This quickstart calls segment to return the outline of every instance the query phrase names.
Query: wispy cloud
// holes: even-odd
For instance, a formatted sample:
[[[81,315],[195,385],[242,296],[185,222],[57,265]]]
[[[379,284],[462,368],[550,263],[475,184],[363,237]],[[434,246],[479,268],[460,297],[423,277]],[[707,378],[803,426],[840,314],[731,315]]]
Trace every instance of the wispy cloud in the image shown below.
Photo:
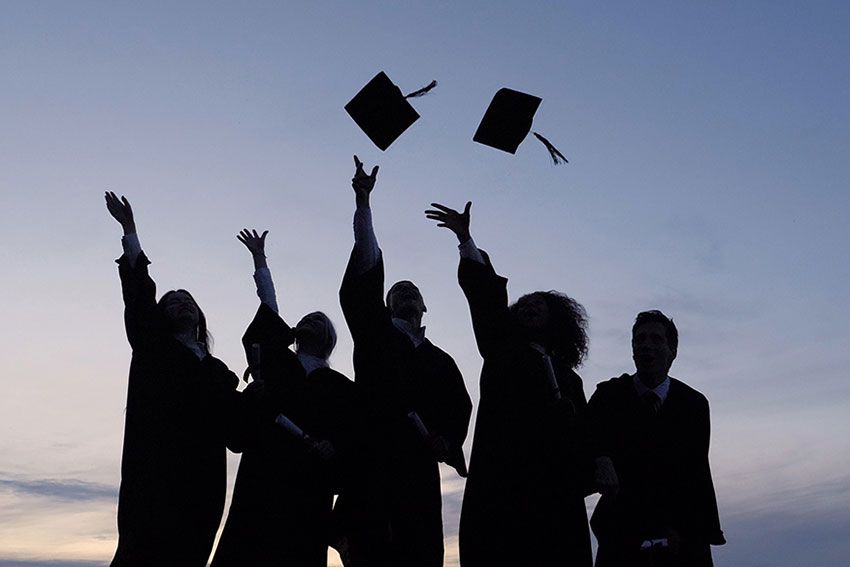
[[[0,478],[0,490],[7,490],[20,495],[37,496],[58,500],[79,502],[101,500],[113,500],[117,498],[118,490],[114,486],[71,479],[38,479]]]

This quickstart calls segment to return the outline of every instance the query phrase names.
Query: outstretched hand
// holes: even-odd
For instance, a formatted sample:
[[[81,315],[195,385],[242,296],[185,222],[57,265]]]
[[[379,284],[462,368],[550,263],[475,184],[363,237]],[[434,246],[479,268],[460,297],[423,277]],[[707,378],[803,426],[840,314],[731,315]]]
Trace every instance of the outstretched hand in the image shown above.
[[[368,204],[369,196],[374,187],[376,181],[376,177],[379,170],[379,166],[374,166],[370,174],[366,174],[363,168],[363,164],[355,154],[354,159],[356,168],[354,176],[352,179],[352,187],[355,192],[358,204]]]
[[[470,213],[472,202],[468,200],[462,213],[438,203],[430,203],[434,209],[425,210],[425,215],[429,219],[438,221],[437,227],[444,227],[450,229],[457,237],[460,243],[462,244],[470,239]]]
[[[268,229],[259,235],[256,230],[250,231],[248,229],[244,229],[237,234],[237,239],[245,245],[254,256],[261,256],[265,257],[265,252],[264,248],[265,244],[265,239],[268,233]]]
[[[123,196],[119,199],[114,192],[108,190],[105,194],[106,206],[111,216],[122,226],[125,235],[135,233],[136,230],[132,208],[128,200]]]

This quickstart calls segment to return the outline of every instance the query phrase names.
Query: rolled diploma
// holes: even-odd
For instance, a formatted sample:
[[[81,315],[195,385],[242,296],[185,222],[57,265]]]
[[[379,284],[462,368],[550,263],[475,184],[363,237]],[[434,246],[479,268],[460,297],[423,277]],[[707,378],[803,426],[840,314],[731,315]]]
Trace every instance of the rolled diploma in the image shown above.
[[[415,410],[408,413],[408,417],[413,423],[423,439],[427,439],[429,435],[429,431]]]
[[[304,431],[285,416],[283,414],[279,414],[275,419],[275,423],[291,434],[305,441],[308,440],[307,436]]]

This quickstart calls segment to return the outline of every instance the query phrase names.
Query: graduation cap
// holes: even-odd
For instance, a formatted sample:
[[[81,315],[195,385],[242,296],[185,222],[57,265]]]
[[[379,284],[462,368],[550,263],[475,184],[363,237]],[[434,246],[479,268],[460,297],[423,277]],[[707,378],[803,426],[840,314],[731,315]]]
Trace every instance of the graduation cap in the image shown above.
[[[343,107],[374,144],[383,151],[387,149],[399,136],[419,118],[419,115],[406,99],[422,96],[437,86],[437,81],[433,81],[422,89],[403,95],[399,87],[394,84],[382,70]]]
[[[502,88],[495,94],[480,123],[473,139],[476,142],[513,154],[531,130],[532,120],[542,100],[541,98],[507,88]],[[546,138],[534,131],[534,136],[544,144],[549,152],[555,164],[569,161]]]

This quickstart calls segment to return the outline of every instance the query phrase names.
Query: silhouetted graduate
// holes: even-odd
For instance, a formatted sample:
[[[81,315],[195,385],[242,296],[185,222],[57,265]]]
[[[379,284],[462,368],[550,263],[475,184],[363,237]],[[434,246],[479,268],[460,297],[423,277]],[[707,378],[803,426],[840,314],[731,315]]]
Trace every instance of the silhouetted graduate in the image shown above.
[[[521,297],[513,306],[508,306],[507,279],[496,274],[486,253],[477,248],[469,233],[471,201],[462,213],[434,202],[425,215],[455,233],[460,244],[459,282],[468,301],[477,345],[484,360],[480,382],[480,399],[460,520],[459,542],[461,567],[548,567],[556,565],[590,567],[592,559],[584,497],[589,491],[591,468],[586,427],[586,402],[580,377],[574,371],[587,351],[586,316],[582,305],[558,292],[535,292]]]
[[[304,316],[292,330],[279,315],[274,285],[266,262],[264,246],[266,233],[260,236],[245,229],[238,237],[252,253],[255,266],[254,276],[261,304],[242,340],[254,379],[246,389],[245,413],[241,422],[241,433],[230,448],[242,454],[227,520],[212,563],[212,567],[290,565],[302,567],[322,567],[326,565],[332,518],[333,496],[350,484],[357,471],[360,413],[355,384],[329,367],[328,359],[336,343],[336,331],[325,313],[314,312]],[[296,352],[289,349],[294,341]]]
[[[378,168],[367,176],[355,155],[356,172],[352,181],[357,205],[354,220],[355,242],[340,291],[342,309],[354,340],[354,359],[355,379],[377,411],[381,428],[377,435],[384,450],[381,491],[374,495],[374,505],[384,507],[387,533],[391,535],[384,561],[389,565],[440,567],[443,563],[443,541],[440,482],[438,461],[450,461],[462,468],[462,444],[466,436],[471,410],[471,403],[461,375],[452,358],[425,338],[421,320],[426,308],[418,288],[409,280],[395,283],[383,298],[384,270],[382,254],[372,229],[370,199]],[[416,416],[430,433],[426,440],[421,437]]]
[[[118,509],[118,547],[112,562],[115,567],[138,566],[202,567],[207,563],[224,506],[226,483],[225,445],[230,419],[240,398],[235,389],[239,380],[224,364],[210,354],[205,316],[186,290],[169,291],[157,302],[155,284],[148,273],[149,260],[141,250],[130,203],[123,196],[120,201],[114,193],[107,192],[106,203],[110,214],[122,225],[124,253],[118,261],[125,309],[126,332],[133,352],[130,368]]]
[[[712,565],[710,546],[724,544],[708,459],[710,426],[708,402],[702,394],[667,374],[678,349],[678,333],[673,321],[657,310],[638,314],[632,329],[632,347],[636,373],[623,375],[599,384],[588,405],[598,464],[598,481],[602,495],[591,520],[591,525],[599,543],[596,565],[600,567],[666,566],[703,567]]]

